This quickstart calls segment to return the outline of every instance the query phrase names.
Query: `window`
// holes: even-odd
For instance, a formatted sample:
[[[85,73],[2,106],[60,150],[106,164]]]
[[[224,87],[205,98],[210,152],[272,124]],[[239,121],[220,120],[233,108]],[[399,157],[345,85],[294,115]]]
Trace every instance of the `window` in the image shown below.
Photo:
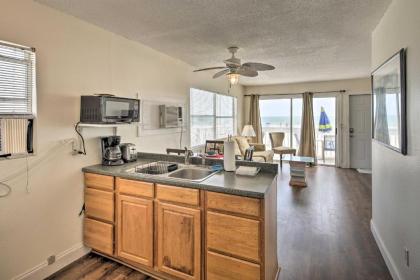
[[[267,145],[268,148],[271,148],[271,142],[269,136],[269,132],[284,132],[285,136],[283,143],[284,146],[291,147],[298,149],[300,140],[301,121],[302,111],[302,97],[280,97],[282,98],[261,99],[259,104],[260,108],[262,129],[263,139],[263,143]]]
[[[32,152],[32,134],[33,120],[36,113],[36,106],[35,98],[36,94],[35,79],[35,53],[33,49],[0,41],[0,154],[18,154]]]
[[[237,102],[236,98],[207,91],[192,88],[190,91],[190,125],[191,146],[195,146],[204,145],[206,140],[213,140],[227,137],[229,134],[234,135],[236,131],[237,111]]]

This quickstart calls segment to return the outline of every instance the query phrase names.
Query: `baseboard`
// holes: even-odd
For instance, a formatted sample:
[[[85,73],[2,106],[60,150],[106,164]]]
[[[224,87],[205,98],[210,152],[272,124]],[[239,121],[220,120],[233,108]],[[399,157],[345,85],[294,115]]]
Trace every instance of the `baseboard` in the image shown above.
[[[372,170],[370,169],[366,169],[358,168],[356,169],[359,173],[366,174],[372,174]]]
[[[371,227],[371,231],[377,244],[382,255],[389,270],[391,275],[394,280],[403,280],[403,279],[396,266],[389,252],[385,246],[379,233],[376,229],[375,225],[372,219],[370,223]]]
[[[48,266],[47,260],[43,262],[23,273],[13,278],[15,280],[36,280],[43,279],[49,276],[58,271],[64,267],[80,258],[92,251],[81,243],[79,243],[56,255],[56,261],[52,264]]]

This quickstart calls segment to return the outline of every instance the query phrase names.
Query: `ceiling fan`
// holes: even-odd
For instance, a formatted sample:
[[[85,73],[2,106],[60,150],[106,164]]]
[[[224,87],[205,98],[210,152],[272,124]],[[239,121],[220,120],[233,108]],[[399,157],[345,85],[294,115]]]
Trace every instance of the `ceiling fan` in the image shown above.
[[[213,75],[213,78],[217,78],[221,76],[226,75],[231,85],[235,85],[239,82],[239,78],[241,75],[247,77],[254,77],[258,76],[258,71],[263,71],[274,70],[275,68],[274,66],[262,63],[253,62],[249,62],[241,64],[241,60],[235,56],[236,51],[237,52],[239,48],[233,46],[228,48],[228,51],[232,54],[231,58],[224,60],[225,66],[221,66],[204,68],[195,70],[192,72],[196,72],[212,70],[223,69]]]

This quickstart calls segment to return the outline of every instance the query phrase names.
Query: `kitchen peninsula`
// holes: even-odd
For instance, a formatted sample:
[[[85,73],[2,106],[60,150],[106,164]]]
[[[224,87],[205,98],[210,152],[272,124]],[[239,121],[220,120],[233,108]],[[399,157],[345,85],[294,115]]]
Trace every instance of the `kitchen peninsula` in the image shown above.
[[[236,176],[234,172],[215,172],[201,180],[178,179],[165,175],[153,175],[136,172],[135,167],[158,162],[182,162],[184,157],[141,153],[137,162],[114,167],[98,165],[83,168],[85,179],[85,197],[84,244],[100,254],[129,266],[158,279],[209,279],[250,279],[276,280],[280,270],[277,259],[276,204],[277,165],[264,163],[237,162],[237,165],[255,165],[261,168],[261,172],[255,177]],[[180,169],[189,170],[210,170],[209,166],[198,166],[202,159],[192,158],[192,165],[181,165]],[[207,164],[217,163],[217,160],[207,160]]]

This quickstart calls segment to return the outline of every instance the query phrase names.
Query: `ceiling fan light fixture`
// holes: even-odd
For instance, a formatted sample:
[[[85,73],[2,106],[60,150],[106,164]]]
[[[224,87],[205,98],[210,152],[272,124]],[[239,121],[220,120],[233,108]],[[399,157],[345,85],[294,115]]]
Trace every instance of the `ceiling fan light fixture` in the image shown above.
[[[226,75],[228,79],[230,84],[233,85],[234,85],[238,84],[239,80],[239,77],[240,75],[236,73],[230,73]]]

